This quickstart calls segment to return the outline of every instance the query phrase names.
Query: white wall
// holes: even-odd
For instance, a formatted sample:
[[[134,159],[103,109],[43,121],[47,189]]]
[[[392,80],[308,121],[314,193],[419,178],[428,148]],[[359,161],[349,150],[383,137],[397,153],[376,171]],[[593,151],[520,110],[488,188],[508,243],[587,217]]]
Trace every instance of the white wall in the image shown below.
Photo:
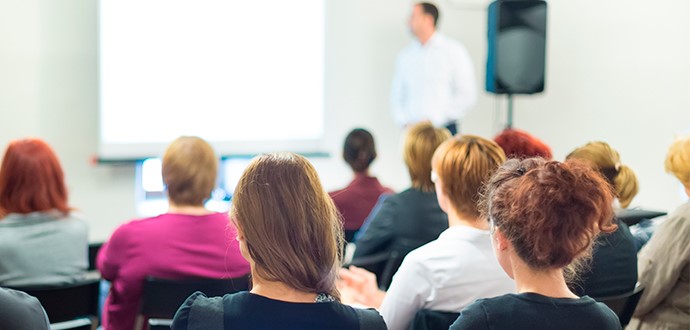
[[[515,125],[540,137],[553,147],[556,158],[561,159],[575,147],[595,139],[607,141],[620,151],[623,161],[634,169],[640,177],[641,191],[633,204],[670,210],[681,202],[677,182],[663,171],[664,154],[675,133],[690,127],[690,23],[683,16],[690,11],[690,0],[631,1],[605,0],[551,0],[549,4],[547,91],[541,95],[517,97]],[[73,205],[80,209],[91,225],[92,240],[104,240],[118,224],[135,216],[133,165],[93,165],[91,161],[97,146],[97,8],[94,0],[0,0],[0,145],[4,146],[12,139],[27,136],[40,136],[53,145],[61,157],[66,171]],[[396,0],[327,0],[326,45],[326,132],[324,144],[334,157],[314,160],[326,187],[332,189],[349,182],[350,173],[339,157],[342,137],[352,128],[358,126],[370,129],[377,139],[379,156],[372,169],[384,183],[401,190],[410,183],[400,157],[400,130],[394,125],[388,110],[389,87],[395,54],[410,40],[405,25],[411,2]],[[482,86],[486,51],[486,0],[439,0],[442,12],[441,31],[464,42],[475,62],[478,82]],[[478,105],[462,124],[463,132],[491,137],[502,126],[504,102],[482,92]]]

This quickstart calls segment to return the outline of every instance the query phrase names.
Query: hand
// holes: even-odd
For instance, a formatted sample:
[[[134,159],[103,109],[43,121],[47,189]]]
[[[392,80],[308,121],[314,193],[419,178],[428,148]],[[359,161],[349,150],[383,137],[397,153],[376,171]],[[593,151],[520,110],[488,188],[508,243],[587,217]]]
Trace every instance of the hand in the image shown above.
[[[346,299],[362,304],[369,307],[379,308],[385,296],[385,292],[378,289],[376,275],[364,269],[354,266],[350,266],[350,268],[341,268],[339,272],[340,278],[338,283],[338,287],[341,291]]]

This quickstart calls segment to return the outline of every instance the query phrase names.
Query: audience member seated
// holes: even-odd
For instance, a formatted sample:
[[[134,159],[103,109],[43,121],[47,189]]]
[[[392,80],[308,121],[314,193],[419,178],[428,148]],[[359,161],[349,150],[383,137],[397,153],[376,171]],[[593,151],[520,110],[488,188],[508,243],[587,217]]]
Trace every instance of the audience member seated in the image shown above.
[[[614,220],[618,227],[613,233],[601,235],[596,240],[589,269],[581,274],[580,278],[571,283],[571,287],[576,294],[599,298],[613,296],[632,292],[637,282],[637,250],[634,239],[627,225],[621,221]],[[566,159],[576,159],[584,162],[600,173],[614,190],[620,206],[624,208],[628,207],[638,190],[638,182],[635,173],[628,167],[620,163],[620,155],[605,142],[591,142],[576,149],[568,155]]]
[[[650,329],[690,329],[690,201],[682,205],[661,224],[649,242],[640,252],[638,258],[639,280],[645,290],[637,306],[633,320],[628,328],[645,330]],[[685,188],[686,195],[690,196],[690,135],[676,140],[671,146],[668,152],[665,163],[666,170],[679,179]]]
[[[0,315],[0,329],[14,329],[37,330],[46,330],[50,329],[49,321],[45,312],[39,301],[35,298],[23,292],[4,288],[0,288]]]
[[[375,275],[359,268],[342,269],[340,273],[343,280],[343,291],[352,290],[352,296],[358,303],[378,308],[390,330],[407,330],[417,311],[424,309],[452,312],[458,312],[479,298],[487,298],[514,292],[514,283],[501,269],[493,254],[487,220],[480,215],[476,202],[480,197],[481,186],[505,160],[504,153],[496,143],[479,137],[468,135],[457,135],[439,146],[432,159],[432,175],[441,209],[448,214],[449,227],[435,240],[409,253],[396,274],[388,291],[384,292],[377,289]]]
[[[367,225],[367,229],[356,242],[354,259],[393,250],[404,256],[412,250],[437,238],[441,232],[448,228],[448,222],[447,215],[440,209],[431,177],[431,159],[436,148],[444,141],[450,137],[449,131],[444,128],[434,128],[428,121],[411,127],[407,133],[404,144],[404,159],[409,171],[412,183],[412,187],[397,194],[385,198],[380,209]]]
[[[342,252],[342,231],[338,212],[331,199],[323,189],[314,168],[304,157],[290,153],[261,155],[252,161],[239,180],[232,203],[231,218],[236,223],[238,232],[237,236],[243,256],[251,263],[252,291],[209,298],[199,292],[191,295],[178,311],[173,322],[172,329],[351,329],[387,329],[381,317],[375,310],[359,310],[340,303],[340,296],[335,283]]]
[[[349,232],[353,233],[361,227],[364,220],[369,214],[376,203],[380,195],[385,194],[394,194],[393,190],[381,185],[377,178],[370,176],[369,167],[377,156],[373,137],[368,131],[359,128],[351,131],[346,137],[343,149],[343,157],[353,171],[355,176],[348,186],[343,189],[331,192],[330,194],[343,219],[343,224],[346,234],[346,240],[350,241],[352,238],[347,235]]]
[[[38,139],[24,139],[11,142],[6,151],[0,170],[0,285],[16,287],[32,285],[53,285],[67,284],[82,278],[87,269],[88,229],[86,222],[76,216],[68,204],[68,194],[64,179],[64,174],[57,156],[47,143]]]
[[[512,159],[503,164],[487,185],[483,198],[483,209],[490,221],[495,255],[505,272],[515,280],[518,293],[478,300],[463,310],[450,330],[473,329],[574,329],[622,329],[617,316],[606,306],[586,296],[580,298],[568,288],[565,277],[566,267],[580,263],[591,251],[593,240],[599,231],[610,232],[614,230],[612,205],[613,197],[606,181],[592,169],[576,161],[548,162],[540,158],[531,158],[526,160]]]
[[[552,159],[552,152],[550,147],[542,141],[534,136],[524,131],[516,129],[509,128],[504,130],[493,139],[501,147],[508,158],[517,158],[522,159],[534,157],[541,157],[547,159]]]
[[[196,137],[180,137],[170,144],[162,158],[162,174],[169,200],[169,208],[167,213],[151,218],[131,221],[119,227],[99,251],[97,266],[104,278],[113,282],[104,306],[103,325],[106,330],[133,329],[140,302],[144,279],[148,276],[173,279],[180,278],[233,278],[249,274],[249,263],[241,256],[238,243],[235,239],[236,231],[226,214],[209,211],[204,206],[215,185],[219,160],[211,146],[205,141]]]

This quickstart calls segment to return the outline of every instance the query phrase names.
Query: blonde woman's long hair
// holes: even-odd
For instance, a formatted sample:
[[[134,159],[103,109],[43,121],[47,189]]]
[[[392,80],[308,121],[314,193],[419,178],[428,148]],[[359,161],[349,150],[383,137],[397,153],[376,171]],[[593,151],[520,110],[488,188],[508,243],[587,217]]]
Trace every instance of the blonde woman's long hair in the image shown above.
[[[240,179],[235,191],[230,214],[244,240],[248,254],[254,262],[252,274],[266,280],[281,282],[299,291],[314,293],[327,293],[339,300],[340,296],[335,284],[342,253],[343,232],[339,214],[327,192],[323,188],[316,171],[307,159],[294,153],[275,153],[258,156],[252,160]]]

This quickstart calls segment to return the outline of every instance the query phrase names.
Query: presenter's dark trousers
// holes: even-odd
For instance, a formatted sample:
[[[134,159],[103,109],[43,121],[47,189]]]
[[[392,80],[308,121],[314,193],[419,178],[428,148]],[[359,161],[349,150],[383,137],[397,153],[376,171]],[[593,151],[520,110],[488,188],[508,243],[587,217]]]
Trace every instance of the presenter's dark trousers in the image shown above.
[[[456,135],[458,132],[457,126],[457,122],[455,121],[454,121],[447,123],[445,126],[450,132],[452,136]]]

